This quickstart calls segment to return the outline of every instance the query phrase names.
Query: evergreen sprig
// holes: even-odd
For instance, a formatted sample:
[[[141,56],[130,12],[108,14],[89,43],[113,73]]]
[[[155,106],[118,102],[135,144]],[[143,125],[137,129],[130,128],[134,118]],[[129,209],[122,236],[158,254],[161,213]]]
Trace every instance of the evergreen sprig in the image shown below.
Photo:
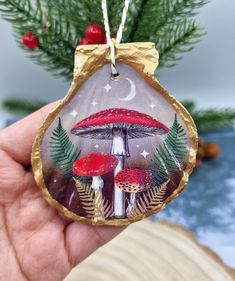
[[[193,20],[183,19],[178,21],[177,25],[171,23],[165,26],[165,27],[158,31],[156,44],[159,51],[160,57],[160,67],[165,66],[170,67],[175,66],[178,60],[182,59],[181,53],[186,52],[193,50],[195,44],[200,41],[200,37],[204,34],[202,31]]]
[[[175,115],[175,119],[173,124],[170,130],[164,143],[160,147],[156,149],[154,156],[153,163],[151,170],[153,177],[153,185],[159,186],[167,180],[171,174],[181,170],[181,163],[184,159],[188,152],[187,147],[187,140],[185,131],[183,127],[179,123],[177,119],[177,115]]]
[[[27,51],[29,57],[56,75],[62,76],[68,79],[72,78],[73,70],[73,60],[74,52],[79,40],[84,36],[84,32],[87,26],[91,23],[97,23],[102,25],[102,14],[100,0],[85,0],[81,1],[65,0],[60,0],[56,1],[50,0],[0,0],[0,11],[4,18],[11,22],[14,28],[18,44]],[[160,54],[160,66],[173,66],[177,60],[181,58],[180,53],[187,51],[191,51],[203,33],[193,19],[199,8],[206,4],[206,0],[132,0],[130,6],[123,36],[123,42],[129,42],[136,41],[140,42],[147,41],[153,41],[156,45]],[[119,26],[123,7],[123,0],[108,0],[108,10],[111,29],[111,33],[115,35]],[[38,49],[31,51],[22,46],[21,37],[27,31],[33,32],[39,39],[39,45]]]
[[[73,164],[80,155],[81,154],[81,150],[77,149],[74,145],[70,140],[66,130],[62,127],[61,119],[59,118],[58,122],[58,126],[54,129],[51,136],[50,147],[50,151],[52,160],[54,161],[57,167],[62,174],[69,178],[72,176],[72,170],[71,168]]]
[[[36,111],[45,105],[46,105],[46,102],[35,100],[17,99],[13,98],[9,98],[3,101],[3,106],[5,110],[11,113],[16,114],[21,114],[26,115],[34,112],[35,111]]]
[[[212,109],[205,109],[203,110],[197,109],[196,104],[192,101],[186,101],[182,103],[191,114],[197,127],[199,133],[207,133],[215,131],[222,130],[226,129],[232,126],[235,120],[235,109],[230,108],[220,109],[210,108]]]
[[[73,70],[74,51],[77,43],[76,38],[72,33],[71,26],[69,22],[60,21],[60,16],[55,17],[52,11],[52,7],[49,0],[47,5],[42,7],[42,3],[38,0],[36,2],[36,8],[30,0],[0,0],[0,11],[5,19],[12,23],[15,33],[17,41],[20,47],[24,48],[21,41],[21,37],[25,32],[30,31],[35,34],[36,34],[39,39],[40,44],[37,50],[31,51],[27,49],[29,57],[33,60],[44,66],[48,71],[52,71],[56,75],[65,76],[63,77],[71,78]]]
[[[207,3],[205,0],[159,0],[157,6],[155,0],[146,0],[141,2],[141,8],[137,16],[135,24],[132,29],[130,36],[130,40],[137,41],[141,40],[142,41],[151,41],[155,42],[160,55],[160,66],[174,66],[177,60],[182,58],[178,55],[183,52],[191,51],[202,35],[204,34],[192,18],[196,15],[198,9]]]

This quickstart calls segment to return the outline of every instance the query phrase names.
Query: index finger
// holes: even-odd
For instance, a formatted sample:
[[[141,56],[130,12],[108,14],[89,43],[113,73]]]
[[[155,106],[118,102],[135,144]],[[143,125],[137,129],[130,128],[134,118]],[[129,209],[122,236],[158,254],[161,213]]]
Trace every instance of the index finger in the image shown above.
[[[32,148],[33,143],[36,136],[39,128],[44,121],[47,116],[56,106],[59,102],[55,102],[48,105],[44,107],[32,114],[14,124],[0,132],[0,149],[4,151],[13,159],[17,162],[25,166],[29,166],[31,162],[30,160]]]

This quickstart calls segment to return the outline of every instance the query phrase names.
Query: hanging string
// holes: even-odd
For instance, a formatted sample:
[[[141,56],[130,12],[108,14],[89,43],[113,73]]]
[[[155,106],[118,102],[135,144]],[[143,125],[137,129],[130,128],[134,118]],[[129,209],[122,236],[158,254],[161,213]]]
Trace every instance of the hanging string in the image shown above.
[[[130,0],[125,0],[125,4],[123,10],[121,22],[117,33],[116,39],[112,38],[111,37],[109,24],[107,8],[107,4],[106,0],[102,0],[102,7],[103,17],[106,35],[107,40],[107,44],[108,44],[110,48],[111,64],[111,69],[112,75],[114,78],[118,76],[119,75],[116,68],[115,55],[115,48],[121,41],[124,28],[128,10],[129,6]]]

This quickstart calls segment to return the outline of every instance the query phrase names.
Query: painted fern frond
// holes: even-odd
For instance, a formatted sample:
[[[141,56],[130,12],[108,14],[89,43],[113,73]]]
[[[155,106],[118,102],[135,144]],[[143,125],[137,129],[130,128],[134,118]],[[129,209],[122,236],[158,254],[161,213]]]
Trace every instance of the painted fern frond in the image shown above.
[[[163,203],[167,188],[167,183],[168,185],[169,179],[168,181],[159,186],[149,188],[146,192],[143,193],[137,200],[134,208],[131,214],[131,216],[140,215],[151,211],[159,205]]]
[[[95,196],[94,204],[95,208],[95,217],[98,219],[107,219],[113,216],[114,214],[114,212],[113,205],[112,205],[103,197],[102,192],[103,191],[99,191]]]
[[[85,210],[88,218],[94,218],[95,214],[95,208],[94,204],[95,194],[94,189],[92,189],[90,185],[85,184],[78,180],[74,179],[79,195],[79,197],[81,201],[83,209]]]
[[[79,195],[80,201],[81,199],[82,206],[86,213],[87,217],[98,220],[108,219],[114,215],[114,210],[112,205],[103,197],[102,192],[102,191],[95,192],[95,190],[89,185],[80,181],[75,178],[74,177],[75,182]]]
[[[67,131],[63,128],[60,117],[58,121],[58,126],[54,129],[51,136],[50,147],[50,155],[52,159],[55,163],[58,169],[61,173],[67,177],[71,177],[72,173],[71,168],[73,164],[77,159],[80,156],[81,150],[77,149],[74,145],[70,140]]]
[[[179,123],[177,119],[177,115],[175,113],[175,117],[173,125],[170,130],[167,137],[165,143],[167,148],[168,146],[169,150],[171,150],[178,161],[182,161],[182,159],[186,156],[187,152],[186,146],[187,144],[187,137],[184,129]]]
[[[103,197],[103,216],[106,220],[107,219],[114,216],[114,210],[113,205],[108,202],[108,200],[105,200]]]
[[[169,175],[181,170],[181,164],[188,152],[187,145],[187,137],[183,127],[179,123],[177,119],[177,115],[175,115],[174,122],[170,130],[164,143],[160,147],[156,149],[153,160],[153,164],[151,170],[153,177],[153,185],[159,186],[169,178]]]

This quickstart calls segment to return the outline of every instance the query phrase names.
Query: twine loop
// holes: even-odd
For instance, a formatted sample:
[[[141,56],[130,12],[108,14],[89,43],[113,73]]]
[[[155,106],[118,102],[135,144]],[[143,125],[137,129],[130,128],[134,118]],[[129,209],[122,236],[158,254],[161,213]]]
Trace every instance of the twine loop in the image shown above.
[[[102,0],[102,7],[103,17],[106,35],[107,40],[107,44],[108,44],[110,48],[111,66],[111,70],[112,76],[115,80],[119,75],[118,72],[116,68],[115,53],[115,48],[121,41],[124,28],[126,20],[128,10],[130,2],[130,0],[125,0],[125,2],[123,10],[121,22],[118,30],[116,38],[111,38],[109,22],[108,17],[107,7],[107,3],[106,0]]]

